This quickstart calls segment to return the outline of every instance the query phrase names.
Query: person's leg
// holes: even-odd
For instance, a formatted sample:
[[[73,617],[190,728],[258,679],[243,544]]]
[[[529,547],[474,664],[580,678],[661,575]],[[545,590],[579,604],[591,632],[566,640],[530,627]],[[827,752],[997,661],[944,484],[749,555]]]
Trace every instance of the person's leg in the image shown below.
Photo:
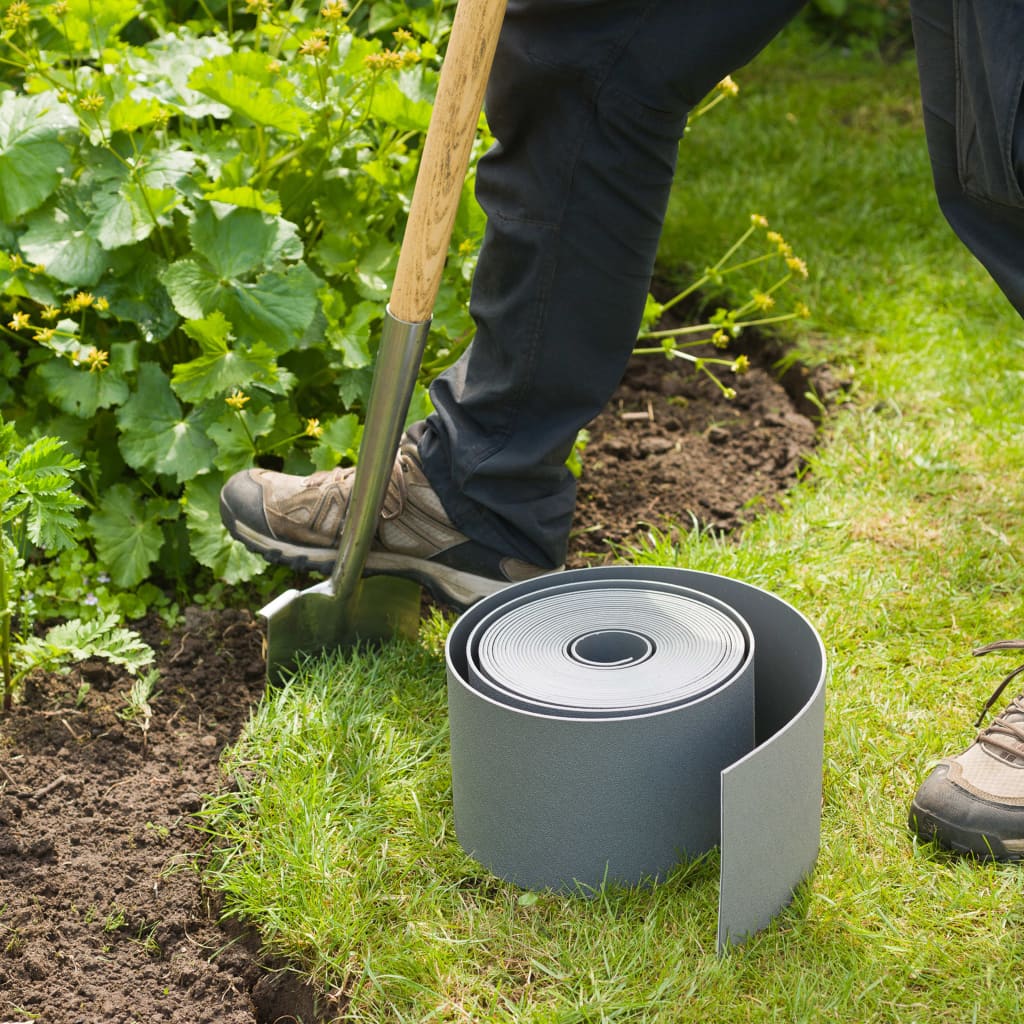
[[[436,413],[410,430],[402,445],[366,572],[415,577],[444,599],[461,607],[509,582],[556,568],[564,560],[576,489],[564,463],[578,430],[598,413],[618,384],[633,346],[643,308],[687,112],[728,73],[751,58],[803,4],[798,0],[511,0],[489,86],[488,112],[498,143],[478,167],[478,193],[489,218],[470,305],[479,329],[464,358],[433,386]],[[234,536],[266,558],[296,567],[330,571],[351,487],[351,468],[300,478],[256,469],[234,475],[221,491],[221,518]]]
[[[549,568],[563,562],[575,500],[575,483],[564,464],[579,429],[599,413],[622,377],[642,314],[687,113],[723,78],[753,57],[803,4],[797,0],[510,0],[487,96],[487,112],[498,144],[478,165],[477,193],[489,219],[470,306],[478,327],[475,339],[460,362],[437,380],[431,391],[436,410],[418,444],[424,467],[451,519],[475,541]]]
[[[1024,0],[912,0],[912,10],[927,139],[939,204],[954,230],[989,271],[1019,312],[1024,316],[1024,110],[1021,105],[1024,82]],[[919,836],[955,850],[1003,860],[1024,860],[1024,697],[1018,697],[982,731],[964,753],[942,759],[918,789],[911,802],[908,826]],[[977,649],[976,654],[1024,648],[1024,641],[1003,641]],[[993,703],[1024,667],[1009,672],[989,703]]]
[[[982,263],[1020,313],[1024,316],[1024,114],[1021,97],[1024,86],[1024,0],[913,0],[911,5],[927,142],[939,205],[956,233]]]

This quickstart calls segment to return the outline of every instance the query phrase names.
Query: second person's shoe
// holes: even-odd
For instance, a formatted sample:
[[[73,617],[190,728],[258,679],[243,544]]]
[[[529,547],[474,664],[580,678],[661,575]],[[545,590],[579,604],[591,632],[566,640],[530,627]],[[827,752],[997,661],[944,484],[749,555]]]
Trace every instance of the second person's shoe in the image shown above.
[[[910,807],[909,828],[922,839],[935,841],[944,847],[984,859],[1015,861],[1024,860],[1024,699],[1024,695],[1014,698],[1006,709],[978,734],[973,744],[962,754],[941,760],[916,793]],[[976,650],[975,655],[994,651],[1024,649],[1024,640],[997,641]],[[987,703],[983,716],[1011,681],[1024,671],[1022,664],[1007,675]]]
[[[452,524],[423,471],[414,440],[405,435],[399,449],[364,575],[394,575],[412,579],[424,585],[436,598],[461,610],[507,585],[553,571],[502,554],[467,538]],[[231,534],[248,548],[272,562],[284,564],[301,571],[314,570],[328,575],[333,568],[355,472],[354,468],[341,468],[301,477],[262,469],[250,469],[234,474],[222,488],[220,499],[221,518]]]

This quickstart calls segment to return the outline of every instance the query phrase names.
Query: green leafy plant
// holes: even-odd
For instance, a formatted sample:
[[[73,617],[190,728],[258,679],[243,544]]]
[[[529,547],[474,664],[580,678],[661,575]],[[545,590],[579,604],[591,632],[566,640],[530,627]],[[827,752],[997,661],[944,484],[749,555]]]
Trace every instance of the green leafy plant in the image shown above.
[[[28,431],[55,434],[84,462],[80,480],[90,509],[84,534],[105,574],[122,590],[148,579],[194,582],[198,566],[232,584],[262,572],[265,564],[227,536],[217,509],[219,490],[229,473],[259,463],[303,473],[356,457],[375,348],[375,332],[389,288],[450,20],[445,3],[424,9],[388,2],[347,10],[342,0],[325,0],[318,13],[265,0],[224,7],[221,21],[202,4],[180,18],[159,0],[57,0],[49,5],[13,0],[0,17],[0,405]],[[451,363],[471,336],[466,297],[484,220],[467,182],[423,377]],[[411,415],[423,415],[428,399],[420,387]]]
[[[799,300],[786,312],[776,310],[776,295],[793,280],[808,277],[807,265],[778,232],[770,230],[767,218],[753,213],[745,230],[714,264],[707,267],[666,301],[660,301],[649,292],[634,353],[638,355],[662,354],[669,359],[682,359],[691,363],[695,371],[707,375],[718,387],[725,398],[735,398],[735,389],[721,380],[720,373],[744,374],[749,368],[749,358],[743,354],[732,357],[697,354],[693,349],[706,349],[709,344],[723,350],[747,328],[774,325],[791,320],[809,318],[810,310]],[[735,292],[734,283],[725,279],[743,274],[748,278],[752,270],[777,268],[781,262],[784,269],[771,280],[749,291],[749,299],[718,307],[708,320],[671,327],[660,327],[659,323],[664,315],[688,299],[704,292],[726,297]],[[741,89],[731,76],[727,76],[690,112],[686,132],[692,131],[696,122],[722,103],[737,96]],[[582,449],[578,439],[570,461],[570,468],[577,476]],[[654,340],[658,345],[643,345]]]
[[[323,0],[316,13],[280,0],[230,0],[222,6],[149,0],[12,1],[0,13],[0,369],[0,407],[29,434],[58,435],[83,462],[79,477],[88,511],[81,539],[91,547],[92,578],[107,576],[112,590],[135,593],[119,610],[134,614],[161,597],[153,582],[194,592],[214,579],[235,585],[264,572],[267,564],[228,536],[219,519],[218,496],[227,475],[256,464],[302,473],[356,460],[375,351],[376,332],[391,282],[450,21],[450,0],[419,6],[385,0],[370,5]],[[420,378],[426,382],[455,360],[473,335],[467,296],[485,221],[468,180],[465,187]],[[728,78],[691,115],[691,124],[738,90]],[[747,322],[743,310],[723,315],[720,330],[731,335]],[[430,404],[421,385],[409,417],[423,416]],[[675,358],[686,346],[658,336],[659,350]],[[491,143],[482,118],[477,151]]]
[[[12,424],[0,422],[0,672],[3,682],[3,708],[10,711],[17,685],[33,668],[54,669],[72,661],[101,656],[133,671],[152,660],[152,651],[131,631],[118,626],[116,615],[105,616],[89,623],[76,618],[52,627],[42,637],[29,632],[34,624],[21,603],[26,552],[29,547],[52,551],[76,544],[76,510],[82,502],[74,493],[72,474],[83,466],[58,438],[44,437],[22,444]]]
[[[125,707],[118,713],[118,717],[126,723],[136,726],[142,732],[142,750],[145,755],[153,712],[151,701],[156,696],[155,685],[159,677],[159,670],[152,670],[136,677],[127,693],[123,695],[126,702]]]
[[[794,280],[808,277],[806,262],[794,254],[792,247],[778,232],[770,230],[767,218],[753,213],[748,226],[720,258],[664,303],[649,296],[635,354],[662,354],[671,359],[683,359],[691,363],[696,371],[706,374],[719,388],[725,398],[735,397],[735,389],[723,382],[719,375],[722,370],[741,375],[749,368],[749,359],[743,354],[733,357],[694,354],[693,349],[710,345],[723,350],[747,328],[764,327],[811,316],[803,301],[795,301],[790,309],[778,310],[776,295]],[[670,309],[702,290],[724,291],[727,278],[760,267],[777,269],[769,283],[750,291],[748,299],[729,306],[721,306],[705,321],[656,330],[654,326]],[[657,345],[643,345],[644,341],[656,341]]]

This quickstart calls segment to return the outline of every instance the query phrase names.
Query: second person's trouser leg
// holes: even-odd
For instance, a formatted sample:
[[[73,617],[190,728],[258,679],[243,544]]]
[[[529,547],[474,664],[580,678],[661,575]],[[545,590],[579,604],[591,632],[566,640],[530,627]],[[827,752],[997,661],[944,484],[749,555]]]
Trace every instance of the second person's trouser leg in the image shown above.
[[[1024,0],[915,0],[911,3],[928,146],[939,204],[954,230],[994,278],[1020,313],[1024,316],[1024,109],[1021,102],[1024,83]]]
[[[723,77],[753,57],[802,5],[802,0],[511,0],[488,90],[487,111],[497,144],[478,167],[478,195],[489,219],[470,306],[477,323],[477,335],[461,361],[435,382],[432,393],[437,413],[428,420],[419,445],[426,472],[455,524],[474,540],[536,564],[553,566],[563,561],[575,500],[575,483],[563,465],[578,430],[602,410],[625,370],[645,301],[687,112]]]

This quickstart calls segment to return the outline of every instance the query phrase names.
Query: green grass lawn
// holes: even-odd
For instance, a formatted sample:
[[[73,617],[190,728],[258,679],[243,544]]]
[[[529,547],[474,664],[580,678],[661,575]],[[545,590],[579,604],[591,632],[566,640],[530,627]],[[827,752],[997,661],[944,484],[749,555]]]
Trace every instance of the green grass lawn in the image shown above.
[[[734,543],[693,534],[679,544],[655,543],[630,558],[733,575],[771,589],[807,613],[825,639],[832,667],[826,723],[822,847],[816,871],[770,928],[722,959],[715,955],[716,858],[712,855],[649,891],[608,891],[592,902],[542,895],[534,899],[488,877],[461,852],[454,838],[450,803],[441,618],[425,623],[422,645],[323,664],[265,702],[229,763],[241,787],[212,801],[207,818],[222,847],[209,878],[227,892],[227,907],[261,927],[269,945],[343,995],[350,1019],[362,1021],[698,1022],[735,1021],[966,1022],[1019,1020],[1024,983],[1024,871],[957,860],[912,841],[904,826],[908,800],[933,759],[967,746],[977,710],[1013,661],[970,658],[972,646],[1022,632],[1024,326],[944,224],[932,195],[912,63],[882,65],[867,57],[826,50],[796,30],[738,76],[741,96],[699,123],[684,147],[663,246],[665,267],[711,263],[755,211],[766,215],[812,267],[805,295],[814,319],[792,336],[802,356],[830,362],[849,382],[849,402],[831,415],[810,471],[779,513],[760,518]]]

